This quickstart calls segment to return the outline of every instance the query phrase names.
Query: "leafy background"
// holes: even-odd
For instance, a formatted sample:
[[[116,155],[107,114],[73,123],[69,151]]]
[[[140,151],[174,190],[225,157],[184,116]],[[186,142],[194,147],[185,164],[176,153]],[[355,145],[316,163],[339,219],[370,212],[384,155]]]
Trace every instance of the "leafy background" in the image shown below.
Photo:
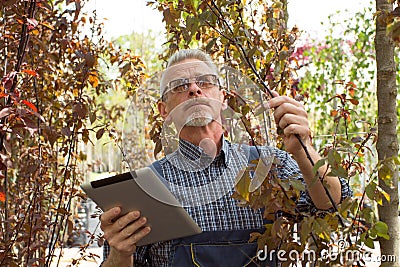
[[[258,84],[261,92],[268,96],[268,90],[275,90],[304,102],[309,111],[315,144],[334,173],[347,177],[353,186],[356,198],[344,201],[332,214],[309,215],[297,213],[290,198],[303,188],[293,181],[285,182],[277,180],[264,184],[264,189],[255,193],[247,191],[248,176],[244,175],[238,188],[236,197],[246,205],[265,207],[269,211],[284,210],[286,215],[275,221],[262,236],[254,236],[261,248],[265,243],[271,248],[303,251],[309,243],[319,252],[335,245],[335,241],[339,236],[349,241],[347,249],[362,249],[362,244],[372,248],[379,238],[389,239],[387,223],[378,220],[377,207],[390,200],[390,196],[379,184],[379,177],[391,185],[392,169],[377,161],[375,145],[377,138],[377,104],[375,92],[375,53],[371,38],[375,35],[373,6],[340,23],[332,16],[327,24],[331,32],[325,38],[298,40],[302,35],[298,28],[287,28],[288,13],[286,1],[255,1],[245,4],[240,1],[150,1],[150,5],[161,13],[165,22],[166,41],[160,50],[157,44],[157,33],[135,33],[109,40],[104,37],[104,21],[94,12],[85,12],[86,1],[24,1],[8,0],[1,3],[1,36],[0,47],[2,62],[0,69],[3,76],[0,87],[0,160],[0,237],[0,266],[50,266],[56,249],[75,244],[70,238],[80,232],[87,237],[86,243],[78,244],[82,253],[70,263],[76,266],[88,259],[97,260],[101,257],[86,249],[102,241],[101,234],[80,229],[76,219],[85,197],[79,189],[79,184],[87,179],[95,179],[95,172],[124,172],[127,160],[133,168],[145,165],[161,154],[160,139],[161,120],[153,105],[158,99],[157,90],[143,90],[140,85],[162,67],[168,57],[177,49],[191,47],[202,47],[216,59],[240,71]],[[249,127],[249,138],[263,142],[248,103],[238,100],[233,90],[228,96],[231,108],[240,113],[242,122]],[[385,15],[391,37],[397,41],[397,14],[393,12]],[[339,38],[334,36],[334,31],[344,23],[348,26]],[[252,109],[261,103],[251,102]]]

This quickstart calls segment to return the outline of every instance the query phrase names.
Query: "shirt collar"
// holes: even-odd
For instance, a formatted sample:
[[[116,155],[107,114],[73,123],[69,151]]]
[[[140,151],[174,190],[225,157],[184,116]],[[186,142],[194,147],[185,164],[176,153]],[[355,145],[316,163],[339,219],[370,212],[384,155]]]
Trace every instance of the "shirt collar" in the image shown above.
[[[181,139],[179,139],[179,152],[184,156],[190,160],[197,160],[201,157],[206,155],[206,154],[203,149],[198,146],[193,144],[188,141]],[[224,162],[227,167],[229,163],[229,155],[230,151],[231,143],[222,136],[222,147],[220,152],[215,159],[216,160],[220,159]]]

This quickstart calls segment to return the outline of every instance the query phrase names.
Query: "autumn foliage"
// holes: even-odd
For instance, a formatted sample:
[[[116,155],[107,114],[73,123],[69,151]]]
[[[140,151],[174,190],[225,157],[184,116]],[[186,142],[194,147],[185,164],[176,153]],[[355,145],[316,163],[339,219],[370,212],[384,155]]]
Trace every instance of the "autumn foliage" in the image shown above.
[[[84,14],[82,10],[86,1],[30,1],[1,1],[0,47],[1,61],[0,71],[3,75],[0,86],[0,252],[0,266],[48,266],[53,259],[55,249],[64,246],[66,240],[74,229],[74,211],[75,203],[80,202],[83,196],[79,192],[79,185],[87,174],[85,144],[106,134],[114,138],[110,119],[112,107],[97,106],[97,97],[106,94],[110,89],[123,88],[122,84],[131,83],[130,87],[124,92],[129,95],[141,79],[143,66],[139,58],[119,50],[102,38],[102,23],[96,18],[96,13]],[[107,79],[102,70],[115,66],[119,71],[119,79]],[[96,255],[85,255],[89,257],[99,257]],[[96,237],[92,236],[92,243]]]

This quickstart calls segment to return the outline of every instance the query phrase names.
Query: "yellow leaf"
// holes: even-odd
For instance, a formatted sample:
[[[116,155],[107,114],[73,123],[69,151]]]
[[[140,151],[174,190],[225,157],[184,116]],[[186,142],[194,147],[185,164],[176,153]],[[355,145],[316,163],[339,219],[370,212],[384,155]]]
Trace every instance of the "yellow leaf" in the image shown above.
[[[381,196],[384,196],[387,201],[390,202],[390,194],[389,194],[380,187],[377,187],[378,191],[383,195]]]
[[[242,169],[238,174],[236,177],[236,181],[235,188],[238,194],[242,197],[247,201],[251,200],[250,199],[250,194],[249,190],[250,180],[249,172],[245,169]]]
[[[38,36],[40,32],[36,29],[34,29],[30,31],[30,34],[32,34],[36,36]]]
[[[75,88],[73,90],[73,95],[76,97],[80,96],[79,95],[79,89]]]
[[[54,27],[49,24],[45,22],[43,22],[40,24],[52,30],[54,30]]]

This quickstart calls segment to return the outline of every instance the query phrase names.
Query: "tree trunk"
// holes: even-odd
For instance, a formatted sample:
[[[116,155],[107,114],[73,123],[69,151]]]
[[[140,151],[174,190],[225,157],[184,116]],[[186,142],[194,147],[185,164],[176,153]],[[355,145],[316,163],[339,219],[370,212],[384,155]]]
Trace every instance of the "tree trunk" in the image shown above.
[[[385,263],[381,266],[400,266],[399,249],[399,228],[398,217],[399,213],[398,208],[399,203],[398,194],[398,188],[399,176],[398,169],[395,163],[394,158],[398,156],[398,144],[396,131],[397,123],[397,119],[396,98],[397,94],[396,75],[396,68],[394,58],[394,46],[393,41],[386,35],[386,24],[381,17],[386,15],[384,13],[393,11],[393,5],[386,0],[376,0],[376,7],[378,16],[376,22],[376,34],[375,41],[377,72],[377,89],[378,111],[378,133],[377,148],[379,161],[383,163],[378,173],[379,177],[379,184],[386,192],[390,194],[390,203],[384,200],[383,205],[378,207],[380,220],[384,222],[388,225],[390,240],[380,239],[381,255],[392,255],[396,256],[396,262]],[[388,187],[383,179],[389,175],[392,185]]]

